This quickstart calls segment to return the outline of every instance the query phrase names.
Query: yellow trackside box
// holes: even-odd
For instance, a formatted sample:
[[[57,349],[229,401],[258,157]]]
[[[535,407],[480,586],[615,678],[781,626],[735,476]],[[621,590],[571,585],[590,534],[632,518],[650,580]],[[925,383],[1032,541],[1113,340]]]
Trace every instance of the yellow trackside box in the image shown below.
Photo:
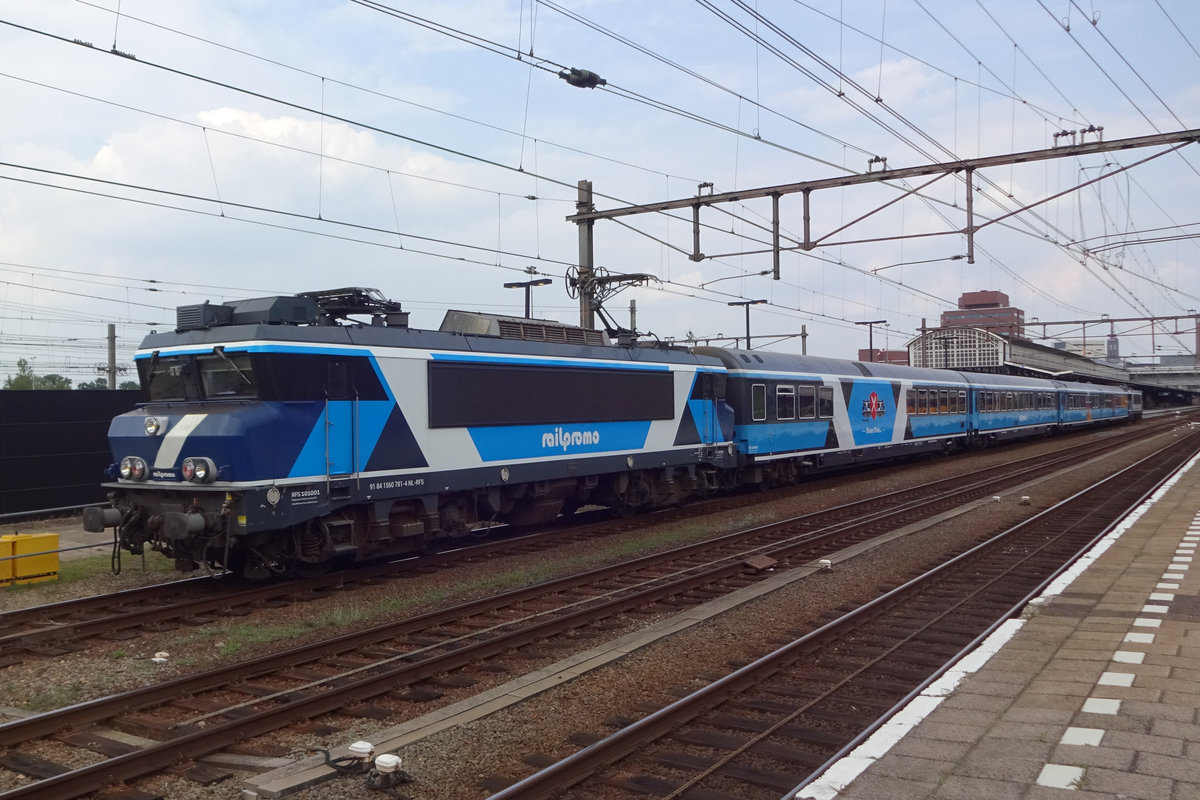
[[[13,575],[14,563],[12,559],[13,551],[12,543],[9,536],[0,537],[0,586],[9,586]]]
[[[12,582],[20,584],[57,580],[59,567],[58,533],[40,533],[38,534],[16,534],[0,536],[0,556],[7,557],[0,569],[0,581],[7,585]]]

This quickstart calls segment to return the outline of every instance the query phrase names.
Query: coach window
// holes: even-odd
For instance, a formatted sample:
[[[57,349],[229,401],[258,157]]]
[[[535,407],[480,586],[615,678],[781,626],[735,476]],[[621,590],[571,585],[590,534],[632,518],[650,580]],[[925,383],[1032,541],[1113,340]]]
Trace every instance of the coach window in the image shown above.
[[[766,386],[763,384],[752,384],[752,396],[751,400],[752,416],[752,421],[765,421],[766,417]]]
[[[834,414],[834,397],[833,388],[823,386],[818,388],[818,408],[820,418],[829,419],[833,418]]]
[[[811,386],[800,386],[797,390],[797,419],[813,419],[816,415],[815,387]]]
[[[966,397],[966,393],[963,389],[957,392],[957,400],[955,408],[955,413],[961,414],[966,412],[967,404]]]
[[[916,390],[912,389],[908,389],[906,392],[906,408],[908,415],[915,415],[917,406]]]
[[[777,419],[782,420],[791,420],[795,418],[796,405],[795,400],[795,387],[790,385],[781,385],[776,388]]]
[[[939,413],[945,414],[950,413],[949,390],[939,390]]]

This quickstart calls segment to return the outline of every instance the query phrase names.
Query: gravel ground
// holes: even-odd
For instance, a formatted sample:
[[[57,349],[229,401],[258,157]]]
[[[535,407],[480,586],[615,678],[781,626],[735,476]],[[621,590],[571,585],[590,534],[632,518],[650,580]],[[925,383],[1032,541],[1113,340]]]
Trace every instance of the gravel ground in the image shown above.
[[[812,627],[814,621],[838,606],[870,600],[882,585],[896,585],[933,560],[985,531],[1002,529],[1038,512],[1139,456],[1160,450],[1164,441],[1152,438],[1129,449],[1129,456],[1111,456],[1020,492],[1032,496],[1031,506],[1020,506],[1015,495],[844,563],[835,570],[798,583],[635,653],[617,663],[506,710],[416,743],[400,755],[416,781],[401,790],[413,800],[479,800],[492,793],[482,783],[492,775],[514,780],[535,771],[522,759],[533,752],[559,758],[578,750],[571,737],[608,735],[614,718],[635,718],[705,684],[710,677],[753,659]],[[6,668],[0,685],[0,704],[33,711],[56,707],[271,651],[281,640],[288,645],[422,611],[615,560],[613,540],[604,538],[563,551],[495,560],[428,575],[398,578],[338,596],[216,623],[101,646],[80,654]],[[665,535],[678,543],[959,474],[993,461],[1037,454],[1063,446],[1059,438],[988,453],[931,459],[900,468],[865,473],[861,479],[834,486],[812,482],[785,496],[769,493],[753,511],[722,512],[663,531],[652,529],[635,534],[649,553]],[[345,717],[330,721],[333,733],[283,732],[268,739],[290,752],[336,747],[388,727],[391,723]],[[20,592],[19,606],[130,586],[152,579],[131,570],[116,580],[108,576]],[[138,786],[171,798],[242,799],[239,778],[204,788],[181,778],[159,777]],[[299,800],[387,796],[365,788],[361,778],[344,778],[294,795]],[[445,689],[438,706],[482,691],[487,676],[471,675],[482,681],[466,689]],[[564,649],[521,663],[530,671],[568,655]],[[611,632],[615,636],[657,619],[640,617]],[[164,665],[149,661],[158,650],[171,654]],[[619,559],[632,555],[622,547]],[[415,708],[413,716],[432,709]]]

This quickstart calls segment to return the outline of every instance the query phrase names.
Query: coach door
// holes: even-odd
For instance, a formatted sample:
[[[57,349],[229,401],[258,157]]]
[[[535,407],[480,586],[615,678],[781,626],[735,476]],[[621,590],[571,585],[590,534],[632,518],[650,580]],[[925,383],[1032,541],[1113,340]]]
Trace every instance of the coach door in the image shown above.
[[[722,432],[720,409],[726,404],[726,374],[705,372],[700,375],[699,387],[703,402],[699,404],[702,410],[696,422],[701,442],[708,444],[726,441],[732,437],[732,431]]]
[[[355,472],[357,433],[357,405],[349,378],[349,364],[345,361],[335,360],[328,363],[327,371],[325,420],[326,446],[326,471],[328,476],[344,476]]]

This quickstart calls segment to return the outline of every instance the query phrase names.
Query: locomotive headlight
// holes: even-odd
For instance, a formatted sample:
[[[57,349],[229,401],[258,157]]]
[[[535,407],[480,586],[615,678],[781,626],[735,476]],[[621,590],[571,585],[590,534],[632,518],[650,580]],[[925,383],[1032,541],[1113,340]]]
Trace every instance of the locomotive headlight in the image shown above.
[[[201,457],[190,457],[184,459],[181,468],[182,476],[188,481],[200,483],[212,482],[216,476],[216,469],[214,464],[210,459]]]
[[[155,417],[146,417],[144,421],[144,429],[147,436],[157,436],[161,429],[161,422]]]
[[[122,459],[119,466],[119,473],[121,478],[128,480],[135,480],[140,481],[146,479],[148,472],[147,466],[144,460],[138,457],[130,456]]]

